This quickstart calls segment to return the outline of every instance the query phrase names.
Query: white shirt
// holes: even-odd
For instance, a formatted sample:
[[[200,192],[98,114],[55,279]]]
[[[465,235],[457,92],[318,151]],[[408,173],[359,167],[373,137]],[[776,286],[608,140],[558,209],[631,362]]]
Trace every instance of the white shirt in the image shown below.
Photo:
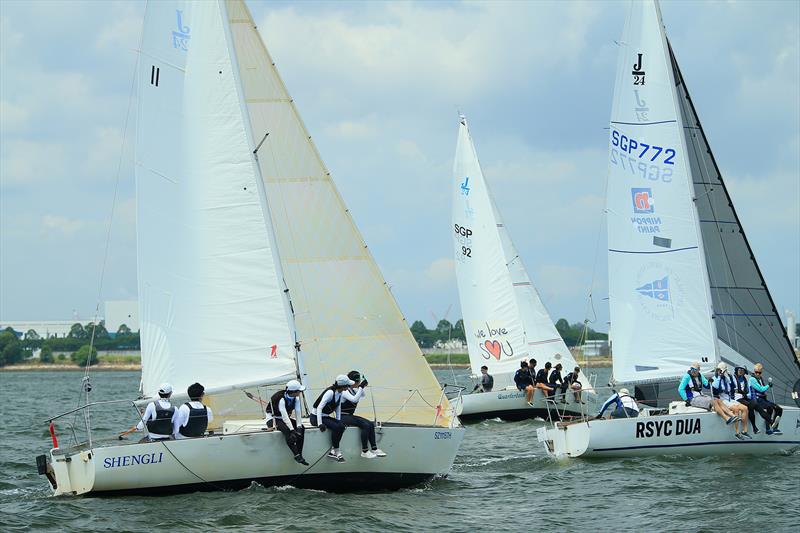
[[[156,420],[156,413],[155,402],[149,402],[141,419],[136,427],[137,431],[141,431],[145,429],[147,420]],[[168,399],[161,398],[157,400],[161,409],[168,409],[172,406]],[[147,431],[151,439],[168,439],[170,435],[157,434]],[[172,420],[173,425],[178,412],[177,408],[173,413],[171,421]]]
[[[342,392],[342,398],[356,405],[362,397],[363,398],[365,394],[365,387],[357,387],[357,390],[354,392],[349,388]]]
[[[286,408],[286,401],[285,397],[281,397],[278,403],[278,409],[280,416],[283,421],[290,429],[293,427],[290,416]],[[294,412],[296,421],[298,426],[302,425],[301,408],[301,401],[299,396],[295,400]],[[267,411],[266,416],[267,423],[268,422],[273,419],[273,414]]]
[[[182,439],[189,438],[180,434],[180,428],[186,426],[189,420],[190,410],[188,406],[184,403],[176,412],[173,418],[173,434],[176,439]],[[212,410],[199,401],[191,401],[189,403],[192,408],[199,409],[206,407],[209,425],[213,419]]]
[[[311,407],[311,414],[316,415],[319,423],[321,423],[321,416],[332,416],[329,414],[322,413],[322,407],[328,404],[334,398],[336,406],[335,413],[335,418],[340,421],[341,417],[341,404],[342,394],[329,389],[325,391],[318,404],[320,407],[320,414],[315,407]]]

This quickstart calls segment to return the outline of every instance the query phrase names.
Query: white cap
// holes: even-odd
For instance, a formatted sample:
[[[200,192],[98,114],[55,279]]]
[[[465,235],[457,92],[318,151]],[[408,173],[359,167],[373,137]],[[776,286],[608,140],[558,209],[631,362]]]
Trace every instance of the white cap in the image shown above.
[[[619,394],[630,395],[629,390],[626,388],[623,388],[619,389]]]
[[[166,382],[161,384],[159,390],[159,394],[171,394],[173,391],[172,385]]]
[[[303,391],[307,388],[305,386],[301,384],[298,380],[290,380],[286,385],[286,389],[289,391]]]
[[[727,364],[724,362],[719,362],[716,368],[722,372],[726,372],[727,370]]]
[[[338,375],[336,378],[335,384],[338,386],[348,386],[356,384],[353,380],[349,379],[347,375],[341,374],[343,375]]]

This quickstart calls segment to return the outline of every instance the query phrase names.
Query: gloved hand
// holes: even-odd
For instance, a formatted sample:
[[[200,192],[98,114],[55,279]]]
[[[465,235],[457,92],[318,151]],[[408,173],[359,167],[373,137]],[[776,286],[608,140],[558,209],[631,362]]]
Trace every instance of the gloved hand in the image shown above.
[[[368,382],[365,378],[364,380],[362,380],[359,386],[359,387],[364,388],[368,386]]]
[[[772,388],[773,387],[773,383],[770,382],[768,385],[769,388]]]
[[[691,405],[691,401],[687,399],[685,402],[685,406],[688,407],[692,406]]]
[[[318,427],[319,427],[320,432],[324,433],[326,430],[327,429],[325,425],[321,423],[320,423]]]

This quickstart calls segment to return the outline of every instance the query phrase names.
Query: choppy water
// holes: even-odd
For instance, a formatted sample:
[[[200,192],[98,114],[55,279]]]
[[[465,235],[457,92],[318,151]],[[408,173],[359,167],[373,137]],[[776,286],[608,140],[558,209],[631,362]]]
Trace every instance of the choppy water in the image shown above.
[[[254,486],[236,493],[201,493],[163,497],[75,498],[52,498],[46,480],[36,474],[34,457],[48,450],[49,436],[43,418],[74,406],[80,374],[75,372],[0,373],[1,430],[0,530],[114,531],[199,530],[377,531],[558,530],[736,531],[740,530],[797,531],[800,526],[800,455],[771,457],[660,458],[556,461],[546,457],[534,438],[539,422],[508,423],[495,420],[470,425],[450,477],[413,489],[375,494],[335,495],[317,491]],[[109,372],[93,376],[93,400],[134,396],[140,374],[132,372]],[[125,427],[128,416],[119,420],[98,421],[108,429]],[[436,371],[441,381],[453,382],[450,370]]]

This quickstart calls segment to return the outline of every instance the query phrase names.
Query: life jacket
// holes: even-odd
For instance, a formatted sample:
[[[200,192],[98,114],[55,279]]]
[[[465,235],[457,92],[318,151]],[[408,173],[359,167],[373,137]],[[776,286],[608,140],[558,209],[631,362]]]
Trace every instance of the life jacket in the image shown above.
[[[703,388],[702,377],[698,372],[698,376],[692,376],[690,372],[686,372],[689,374],[690,379],[685,388],[686,395],[688,400],[692,399],[694,395],[693,392],[700,394]]]
[[[767,399],[766,391],[762,392],[757,390],[752,386],[750,389],[752,399]],[[765,386],[765,384],[762,376],[753,375],[752,377],[762,386]]]
[[[323,390],[316,400],[313,405],[316,414],[319,419],[323,413],[329,415],[335,411],[337,406],[341,403],[342,400],[341,393],[337,393],[334,386],[330,386]],[[327,391],[332,391],[333,393],[330,400],[324,405],[320,407],[320,402]]]
[[[279,408],[279,402],[283,397],[287,413],[291,415],[295,408],[296,398],[286,395],[286,390],[285,390],[275,392],[270,398],[270,400],[266,408],[266,413],[272,414],[276,418],[281,416]]]
[[[355,410],[357,406],[357,403],[352,402],[349,400],[342,397],[341,404],[341,413],[343,414],[354,415]],[[348,388],[349,392],[354,395],[357,393],[353,390],[353,388]]]
[[[735,398],[735,394],[736,388],[733,382],[733,378],[730,374],[726,372],[719,375],[717,379],[721,386],[715,390],[719,391],[718,396],[724,394],[728,396],[728,399],[732,400]]]
[[[746,374],[741,376],[738,375],[738,368],[737,370],[737,374],[735,377],[735,391],[736,395],[745,398],[749,398],[749,391],[748,378]]]
[[[189,417],[186,425],[179,428],[179,433],[185,437],[199,437],[205,434],[208,424],[208,416],[207,409],[205,405],[201,408],[195,408],[191,406],[190,402],[186,402],[185,404],[189,409]]]
[[[146,424],[148,432],[152,434],[163,435],[169,435],[173,432],[172,419],[176,409],[170,404],[168,400],[163,400],[169,404],[169,408],[162,408],[160,404],[160,400],[156,400],[154,403],[156,418],[147,421]]]
[[[632,409],[637,412],[639,412],[639,408],[637,403],[636,403],[635,399],[628,395],[619,395],[617,401],[617,408],[625,408]]]

